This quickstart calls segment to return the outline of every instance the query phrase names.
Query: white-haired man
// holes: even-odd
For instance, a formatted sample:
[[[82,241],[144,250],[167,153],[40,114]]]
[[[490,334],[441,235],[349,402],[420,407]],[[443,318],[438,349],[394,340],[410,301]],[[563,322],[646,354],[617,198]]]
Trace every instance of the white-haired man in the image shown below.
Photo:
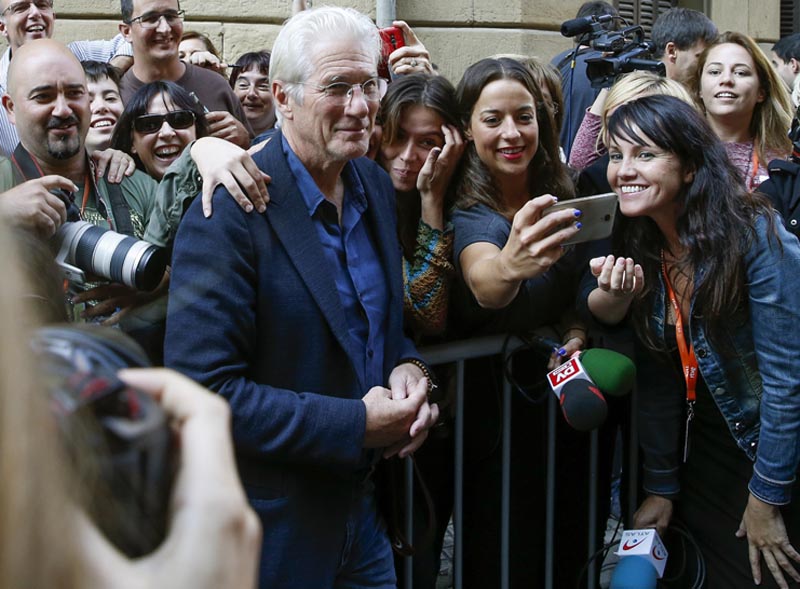
[[[165,361],[230,400],[239,469],[245,488],[265,527],[259,585],[265,588],[396,587],[390,543],[376,505],[371,473],[380,456],[406,455],[420,446],[439,411],[427,401],[429,371],[402,330],[402,283],[391,180],[374,162],[364,158],[385,84],[377,75],[380,44],[377,29],[367,17],[349,9],[326,7],[301,12],[286,22],[273,47],[270,77],[281,129],[255,158],[257,165],[271,175],[270,204],[264,213],[244,213],[224,189],[217,189],[212,219],[205,219],[198,199],[190,207],[179,228],[175,244],[165,352]]]

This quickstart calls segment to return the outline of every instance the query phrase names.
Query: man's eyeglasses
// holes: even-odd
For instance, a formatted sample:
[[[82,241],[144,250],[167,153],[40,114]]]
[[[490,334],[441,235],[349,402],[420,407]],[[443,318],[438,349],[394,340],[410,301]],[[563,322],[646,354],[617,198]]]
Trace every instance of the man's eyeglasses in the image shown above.
[[[8,13],[15,15],[22,15],[28,13],[31,7],[34,6],[41,12],[51,12],[53,9],[53,0],[24,0],[22,1],[13,3],[0,13],[0,16],[4,16]]]
[[[380,77],[376,77],[359,84],[350,84],[343,82],[336,82],[325,86],[304,82],[300,84],[311,86],[324,94],[326,98],[339,105],[347,105],[352,98],[355,88],[359,88],[365,99],[371,102],[379,102],[386,92],[388,84],[386,80]]]
[[[160,130],[165,120],[173,129],[186,129],[193,126],[195,122],[195,114],[189,110],[178,110],[169,112],[165,114],[147,114],[136,117],[133,122],[133,126],[136,131],[143,134],[151,134]]]
[[[152,29],[157,28],[161,19],[163,18],[168,26],[173,27],[184,20],[185,12],[184,10],[173,11],[158,12],[148,13],[131,19],[127,24],[131,24],[138,22],[143,29]]]

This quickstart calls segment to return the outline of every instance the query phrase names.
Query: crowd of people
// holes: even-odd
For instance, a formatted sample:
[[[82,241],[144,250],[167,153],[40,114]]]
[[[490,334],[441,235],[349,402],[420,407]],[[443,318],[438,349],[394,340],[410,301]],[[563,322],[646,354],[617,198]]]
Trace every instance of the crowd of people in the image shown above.
[[[627,71],[605,89],[593,88],[585,70],[599,54],[585,37],[549,63],[532,56],[497,54],[470,65],[456,85],[437,73],[434,59],[404,20],[393,23],[405,44],[386,52],[374,22],[353,9],[297,6],[270,48],[255,48],[228,64],[206,34],[184,30],[184,11],[176,0],[121,0],[120,36],[65,46],[53,40],[53,0],[0,0],[0,31],[10,43],[0,63],[0,224],[0,297],[8,320],[0,360],[0,470],[5,473],[0,503],[0,586],[41,586],[343,587],[395,587],[405,576],[404,557],[414,553],[413,587],[435,588],[445,530],[452,513],[454,375],[449,366],[428,366],[418,347],[488,334],[543,334],[558,344],[553,351],[532,346],[512,357],[474,359],[466,365],[463,542],[464,587],[497,587],[500,571],[503,380],[512,379],[510,587],[538,586],[544,577],[545,554],[547,437],[557,439],[554,586],[579,588],[586,578],[589,488],[585,481],[592,438],[559,416],[553,425],[538,383],[570,355],[601,345],[627,353],[637,365],[636,402],[608,398],[609,418],[599,433],[597,544],[608,517],[617,433],[637,421],[641,451],[639,508],[625,527],[657,529],[672,547],[671,525],[685,528],[703,565],[668,568],[665,587],[688,587],[702,575],[707,589],[800,583],[800,512],[794,499],[800,455],[800,341],[792,335],[798,314],[800,162],[791,162],[800,82],[800,32],[775,43],[770,57],[746,33],[720,31],[703,13],[683,8],[668,9],[652,26],[653,55],[666,72]],[[179,439],[168,532],[159,550],[141,559],[130,559],[105,539],[75,500],[91,493],[63,463],[37,375],[19,340],[31,327],[64,320],[122,331],[135,340],[158,369],[122,371],[120,378],[158,400]],[[168,262],[154,289],[138,289],[115,272],[129,246],[112,248],[110,275],[61,273],[65,229],[78,220],[164,249]],[[607,192],[617,194],[617,218],[610,238],[580,244],[586,218],[571,198]],[[414,537],[405,538],[397,464],[409,456],[415,460]],[[592,1],[577,12],[616,32],[622,19],[608,2]],[[61,547],[58,536],[80,539]],[[390,79],[377,74],[383,59]]]

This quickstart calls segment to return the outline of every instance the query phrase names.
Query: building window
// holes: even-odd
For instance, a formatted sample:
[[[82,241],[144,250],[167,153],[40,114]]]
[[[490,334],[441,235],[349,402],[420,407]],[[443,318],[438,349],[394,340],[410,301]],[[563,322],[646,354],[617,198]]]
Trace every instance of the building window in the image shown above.
[[[787,36],[800,31],[800,5],[794,0],[781,0],[780,7],[780,37]]]

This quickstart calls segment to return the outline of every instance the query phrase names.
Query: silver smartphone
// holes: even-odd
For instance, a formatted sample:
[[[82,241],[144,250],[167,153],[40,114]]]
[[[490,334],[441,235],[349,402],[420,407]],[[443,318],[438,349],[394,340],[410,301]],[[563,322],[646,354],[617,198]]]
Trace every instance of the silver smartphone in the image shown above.
[[[564,242],[564,245],[571,245],[606,238],[612,233],[617,207],[617,195],[612,192],[560,201],[544,210],[543,216],[551,214],[569,208],[574,208],[581,211],[581,217],[576,219],[581,223],[582,227],[575,236]]]

